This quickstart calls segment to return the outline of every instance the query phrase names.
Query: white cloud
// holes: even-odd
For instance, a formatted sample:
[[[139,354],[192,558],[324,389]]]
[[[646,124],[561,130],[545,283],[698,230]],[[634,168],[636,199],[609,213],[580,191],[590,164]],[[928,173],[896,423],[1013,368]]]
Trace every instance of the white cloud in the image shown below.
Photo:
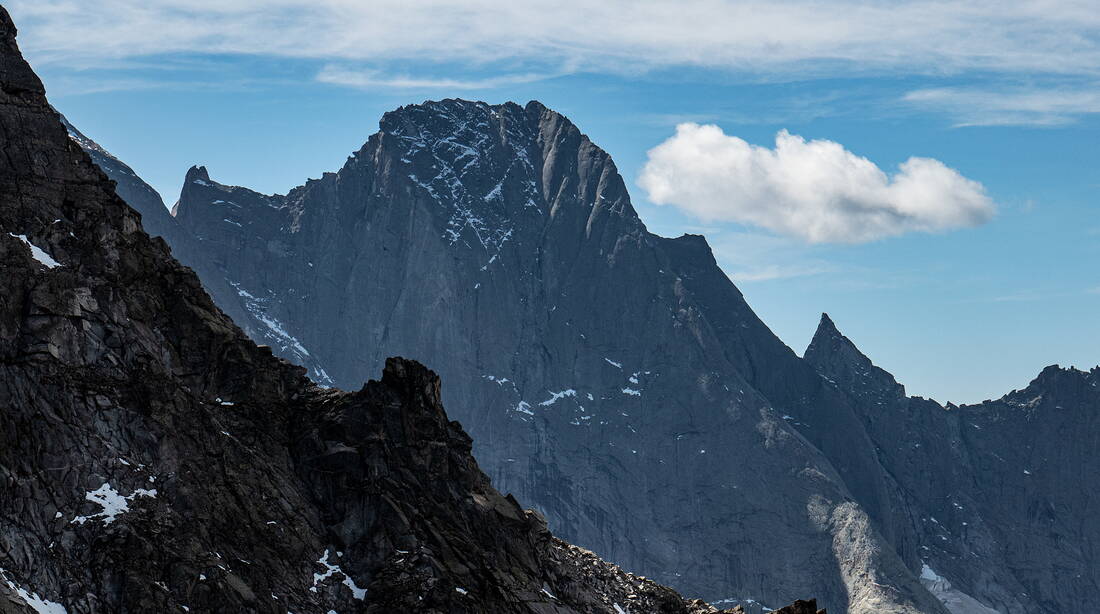
[[[402,0],[272,0],[259,4],[251,0],[13,0],[6,3],[22,31],[21,44],[36,62],[57,62],[70,66],[163,53],[234,53],[374,63],[399,60],[535,66],[534,73],[555,73],[562,70],[619,71],[690,65],[771,74],[783,73],[848,75],[858,72],[942,74],[971,70],[1100,75],[1100,15],[1093,0],[972,0],[964,3],[935,0],[899,0],[891,2],[792,0],[641,2],[633,0],[562,0],[552,3],[524,3],[483,0],[439,0],[421,3]]]
[[[810,276],[838,272],[837,268],[832,266],[820,264],[796,265],[782,265],[772,264],[749,270],[736,270],[728,275],[734,282],[754,282]]]
[[[388,75],[375,70],[361,70],[333,65],[326,65],[317,76],[317,80],[321,82],[364,89],[381,88],[411,89],[420,90],[428,89],[461,90],[491,89],[503,86],[532,82],[549,78],[553,75],[535,73],[515,74],[478,79],[432,78],[417,77],[409,75]]]
[[[809,246],[798,240],[768,233],[736,231],[715,228],[707,231],[707,239],[719,264],[731,279],[739,284],[824,275],[832,275],[849,272],[848,268],[824,258],[828,248]]]
[[[945,112],[956,118],[957,125],[998,126],[1026,125],[1041,126],[1055,126],[1073,122],[1079,115],[1100,113],[1100,83],[1082,86],[1072,86],[997,88],[932,88],[916,90],[905,94],[904,100],[922,108]]]
[[[761,227],[813,243],[858,243],[915,231],[940,231],[981,224],[991,219],[995,208],[982,186],[934,159],[913,157],[900,165],[897,173],[890,177],[871,161],[850,152],[834,141],[807,140],[784,131],[777,133],[775,150],[753,145],[712,125],[679,124],[676,134],[650,151],[638,181],[654,203],[674,206],[704,221],[729,221]]]

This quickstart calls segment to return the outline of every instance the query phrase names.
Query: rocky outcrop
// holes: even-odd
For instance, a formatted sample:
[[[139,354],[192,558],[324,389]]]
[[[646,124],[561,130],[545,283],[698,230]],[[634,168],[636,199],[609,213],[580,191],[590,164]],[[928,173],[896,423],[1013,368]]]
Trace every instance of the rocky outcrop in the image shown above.
[[[140,216],[115,195],[115,188],[67,134],[15,44],[15,27],[0,8],[0,220],[0,613],[187,612],[328,612],[703,613],[717,610],[613,566],[550,535],[541,516],[496,491],[470,455],[471,439],[442,410],[439,378],[415,361],[388,359],[381,378],[352,393],[320,388],[305,377],[305,370],[273,356],[270,348],[254,345],[207,297],[194,274],[171,257],[165,243],[142,231]]]
[[[1093,492],[1077,486],[1100,475],[1100,463],[1092,452],[1100,432],[1100,368],[1088,372],[1049,366],[1026,388],[977,406],[943,406],[931,400],[909,396],[890,374],[877,367],[824,315],[804,358],[851,398],[875,447],[878,458],[895,482],[895,508],[906,512],[893,520],[894,548],[906,562],[921,569],[921,581],[956,614],[1066,612],[1100,588],[1100,568],[1090,545],[1100,543],[1100,521],[1088,510],[1096,504]]]
[[[720,270],[702,237],[660,238],[648,232],[637,216],[613,161],[565,118],[538,103],[497,105],[451,100],[404,107],[384,116],[380,130],[340,169],[282,195],[266,195],[215,181],[202,166],[190,169],[174,215],[217,272],[206,284],[229,284],[257,320],[286,336],[274,349],[293,361],[308,353],[318,373],[350,388],[394,354],[418,357],[441,371],[447,408],[473,436],[478,460],[501,490],[537,507],[557,533],[631,569],[686,592],[751,609],[814,593],[835,612],[942,612],[942,605],[918,582],[919,567],[907,567],[880,529],[893,514],[890,478],[881,467],[849,401],[771,334]],[[793,415],[817,428],[799,433]]]
[[[206,237],[194,234],[183,227],[167,210],[161,196],[135,173],[133,169],[82,133],[62,116],[61,120],[72,140],[88,153],[92,160],[115,184],[115,192],[140,214],[143,228],[150,236],[163,238],[169,245],[173,256],[193,269],[203,282],[205,289],[219,307],[256,342],[272,346],[279,355],[307,368],[310,378],[324,385],[332,385],[332,381],[305,348],[286,332],[280,323],[267,313],[264,297],[252,297],[230,283],[221,272],[224,267],[206,247]],[[226,214],[225,223],[234,223],[231,214]]]

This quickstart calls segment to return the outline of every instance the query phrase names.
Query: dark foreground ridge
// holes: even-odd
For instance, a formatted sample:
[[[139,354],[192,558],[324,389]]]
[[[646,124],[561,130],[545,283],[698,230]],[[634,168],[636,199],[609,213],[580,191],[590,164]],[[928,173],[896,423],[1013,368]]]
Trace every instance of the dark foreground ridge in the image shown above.
[[[251,342],[207,297],[194,274],[171,258],[165,243],[144,233],[139,216],[114,194],[113,187],[67,133],[45,98],[42,85],[19,54],[9,15],[0,7],[0,215],[0,554],[0,613],[187,612],[298,612],[703,613],[717,610],[622,570],[551,536],[540,517],[495,491],[470,455],[471,440],[441,409],[439,378],[416,362],[390,358],[381,377],[352,394],[317,387],[296,367]],[[781,611],[790,614],[814,613],[814,602],[800,602]]]

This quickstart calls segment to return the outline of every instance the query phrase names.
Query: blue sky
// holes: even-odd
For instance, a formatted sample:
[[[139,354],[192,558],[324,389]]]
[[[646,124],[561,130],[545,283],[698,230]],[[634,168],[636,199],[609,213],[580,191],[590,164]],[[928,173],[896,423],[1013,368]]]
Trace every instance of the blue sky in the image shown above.
[[[176,2],[20,0],[7,4],[20,28],[20,45],[45,82],[52,102],[78,127],[129,164],[172,204],[190,164],[205,164],[216,180],[277,193],[336,168],[376,130],[381,113],[403,104],[454,96],[496,102],[537,99],[566,115],[613,156],[630,187],[636,208],[651,230],[663,235],[703,233],[756,312],[800,354],[824,310],[878,364],[894,373],[913,393],[953,402],[981,401],[1024,386],[1048,363],[1087,368],[1100,363],[1100,18],[1088,2],[869,2],[726,2],[695,0],[678,3],[556,3],[554,10],[481,2],[436,2],[430,10],[413,3],[276,0],[261,14],[238,0]],[[901,171],[898,166],[915,157],[933,159],[924,173]],[[795,135],[786,154],[774,152],[779,131]],[[676,132],[681,123],[715,128]]]

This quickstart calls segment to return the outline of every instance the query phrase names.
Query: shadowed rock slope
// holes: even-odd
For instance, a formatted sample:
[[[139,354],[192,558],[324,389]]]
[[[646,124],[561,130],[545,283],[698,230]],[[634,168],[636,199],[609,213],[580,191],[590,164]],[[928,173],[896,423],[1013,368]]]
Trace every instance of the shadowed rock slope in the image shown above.
[[[929,399],[910,397],[889,373],[877,367],[841,333],[826,314],[804,356],[830,382],[851,397],[879,459],[893,478],[898,508],[906,513],[893,519],[892,534],[907,536],[894,544],[903,558],[920,560],[922,582],[956,614],[1029,613],[1055,614],[1076,611],[1077,605],[1100,589],[1100,566],[1095,549],[1100,542],[1100,518],[1094,512],[1100,502],[1090,486],[1100,479],[1100,461],[1094,451],[1100,446],[1100,367],[1089,372],[1049,366],[1026,388],[978,405],[944,407]]]
[[[878,462],[851,403],[772,334],[721,272],[702,237],[661,238],[648,232],[638,218],[614,162],[565,118],[538,103],[498,105],[450,100],[403,107],[384,116],[379,131],[337,171],[279,196],[215,182],[204,167],[191,168],[174,214],[190,253],[201,253],[208,286],[230,285],[247,318],[242,325],[258,339],[283,338],[272,346],[291,361],[308,354],[312,371],[340,386],[353,386],[395,353],[432,363],[447,383],[443,401],[474,437],[476,456],[498,487],[542,511],[555,531],[607,558],[693,595],[751,607],[784,602],[812,590],[833,611],[943,613],[941,604],[919,583],[920,561],[900,559],[877,519],[894,517],[891,479]],[[783,416],[812,415],[819,428],[801,433]]]
[[[323,385],[333,384],[311,355],[276,323],[266,317],[263,311],[255,308],[257,301],[246,301],[241,293],[220,272],[222,268],[212,254],[205,250],[205,241],[180,225],[166,208],[160,195],[136,174],[133,169],[82,133],[62,116],[61,120],[71,138],[87,152],[93,161],[115,184],[115,192],[141,215],[143,229],[151,236],[163,238],[171,248],[173,257],[191,267],[203,282],[205,289],[222,311],[228,315],[256,342],[272,346],[279,355],[307,368],[310,377]]]
[[[37,79],[18,52],[10,16],[0,11],[0,286],[0,613],[178,612],[635,612],[699,613],[716,611],[702,602],[686,602],[671,590],[627,573],[549,535],[542,518],[495,491],[470,455],[471,440],[441,409],[439,378],[415,362],[391,358],[381,376],[353,394],[318,388],[296,367],[251,342],[207,297],[194,274],[171,258],[165,243],[143,232],[139,216],[115,194],[112,184],[67,135]],[[813,612],[813,602],[791,605],[790,614]]]

